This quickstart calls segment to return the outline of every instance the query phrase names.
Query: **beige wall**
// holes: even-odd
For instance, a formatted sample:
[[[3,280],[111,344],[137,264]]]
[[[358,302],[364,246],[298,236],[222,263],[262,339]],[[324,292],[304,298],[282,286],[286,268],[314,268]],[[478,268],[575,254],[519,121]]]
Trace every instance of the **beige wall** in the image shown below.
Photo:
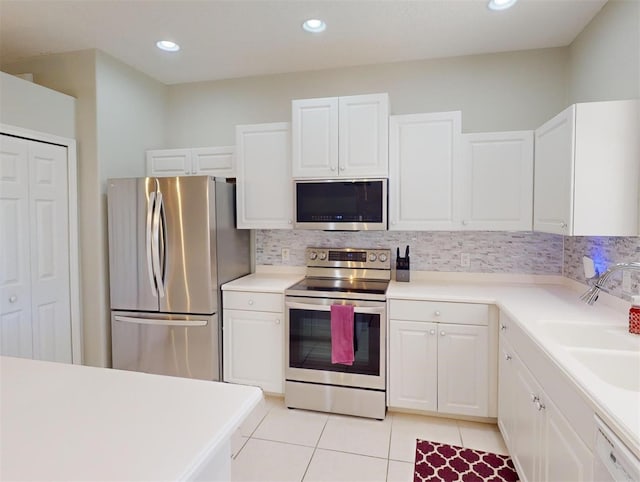
[[[568,89],[566,71],[568,52],[566,48],[559,48],[396,63],[308,72],[176,85],[169,87],[167,147],[190,147],[233,144],[235,124],[283,121],[291,120],[290,103],[291,99],[379,92],[389,92],[392,114],[456,110],[463,110],[463,131],[470,132],[528,129],[536,127],[566,106]]]
[[[81,265],[81,294],[83,329],[83,356],[85,365],[109,366],[111,362],[110,343],[108,258],[106,212],[106,179],[110,177],[140,176],[144,174],[144,151],[148,148],[162,145],[164,141],[165,86],[102,52],[87,50],[64,54],[39,57],[3,66],[6,71],[13,73],[33,73],[35,82],[77,98],[76,113],[76,138],[78,142],[79,226]]]
[[[75,98],[5,73],[0,71],[0,123],[69,138],[75,138]]]
[[[571,45],[569,51],[570,64],[569,75],[569,103],[604,100],[640,98],[640,0],[610,0],[600,12],[580,34]]]

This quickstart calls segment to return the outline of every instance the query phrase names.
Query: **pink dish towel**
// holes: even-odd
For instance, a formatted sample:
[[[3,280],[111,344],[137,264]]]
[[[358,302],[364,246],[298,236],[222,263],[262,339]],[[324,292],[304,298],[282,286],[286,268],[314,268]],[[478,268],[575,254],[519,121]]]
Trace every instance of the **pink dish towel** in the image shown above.
[[[330,306],[331,314],[331,340],[332,364],[337,364],[352,365],[355,358],[353,346],[354,326],[354,309],[353,305],[347,305],[335,304]]]

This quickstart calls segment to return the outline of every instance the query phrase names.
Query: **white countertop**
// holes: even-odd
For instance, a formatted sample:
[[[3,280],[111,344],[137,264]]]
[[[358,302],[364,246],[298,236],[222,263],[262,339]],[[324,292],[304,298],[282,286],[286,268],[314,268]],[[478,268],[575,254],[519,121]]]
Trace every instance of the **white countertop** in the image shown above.
[[[222,446],[228,443],[230,436],[263,397],[259,388],[213,382],[7,357],[0,357],[0,480],[107,480],[111,481],[138,480],[185,480],[196,476]]]
[[[627,312],[620,308],[624,302],[613,308],[600,301],[591,307],[579,300],[579,291],[560,284],[528,284],[481,282],[468,282],[425,280],[417,280],[406,283],[392,281],[387,292],[387,299],[429,300],[495,304],[530,334],[533,339],[575,383],[587,401],[598,415],[614,430],[636,455],[640,457],[640,391],[624,390],[603,381],[573,358],[563,347],[558,344],[541,328],[540,321],[549,320],[602,323],[621,328],[628,326]],[[635,340],[636,335],[626,334]]]
[[[232,281],[223,285],[222,289],[226,291],[239,291],[262,292],[283,293],[285,289],[299,281],[304,277],[304,273],[254,273]]]

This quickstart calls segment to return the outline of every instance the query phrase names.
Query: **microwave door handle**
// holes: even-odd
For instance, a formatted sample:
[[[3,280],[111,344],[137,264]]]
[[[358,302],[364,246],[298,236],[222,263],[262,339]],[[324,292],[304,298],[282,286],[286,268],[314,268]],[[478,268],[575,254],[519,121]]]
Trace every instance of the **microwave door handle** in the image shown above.
[[[292,302],[286,302],[286,307],[293,309],[299,309],[315,311],[330,311],[331,305],[317,304],[311,304]],[[361,307],[354,304],[354,313],[371,314],[382,314],[386,308],[382,307]]]
[[[147,270],[152,292],[157,296],[157,287],[154,274],[153,257],[153,241],[152,222],[155,203],[155,192],[150,192],[148,198],[147,202],[146,225],[145,235],[146,237],[146,250]]]
[[[162,326],[192,327],[201,326],[206,326],[209,322],[206,320],[179,320],[163,319],[143,318],[139,318],[126,316],[116,315],[113,320],[126,323],[138,324]]]

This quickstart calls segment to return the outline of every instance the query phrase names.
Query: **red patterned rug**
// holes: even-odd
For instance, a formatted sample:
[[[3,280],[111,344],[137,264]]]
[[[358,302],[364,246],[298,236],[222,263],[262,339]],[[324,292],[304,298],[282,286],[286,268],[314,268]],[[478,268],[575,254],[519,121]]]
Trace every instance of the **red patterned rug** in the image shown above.
[[[417,439],[416,450],[414,477],[414,482],[469,482],[496,481],[515,482],[519,480],[512,461],[509,456],[480,451],[436,442],[425,441]]]

